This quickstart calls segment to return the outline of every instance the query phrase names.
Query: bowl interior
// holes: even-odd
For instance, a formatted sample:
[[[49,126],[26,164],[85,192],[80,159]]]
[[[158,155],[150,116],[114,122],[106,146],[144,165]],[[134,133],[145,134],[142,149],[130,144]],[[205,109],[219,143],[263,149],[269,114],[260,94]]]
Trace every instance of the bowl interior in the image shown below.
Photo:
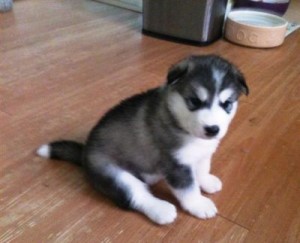
[[[270,14],[262,12],[245,10],[240,10],[238,11],[234,11],[229,14],[228,18],[229,18],[236,22],[246,25],[258,27],[279,27],[283,26],[287,24],[287,21],[282,18],[275,15]]]
[[[261,1],[255,0],[235,0],[235,8],[245,8],[260,9],[265,11],[269,11],[274,13],[277,15],[283,15],[286,11],[289,5],[290,1],[291,0],[265,0]]]

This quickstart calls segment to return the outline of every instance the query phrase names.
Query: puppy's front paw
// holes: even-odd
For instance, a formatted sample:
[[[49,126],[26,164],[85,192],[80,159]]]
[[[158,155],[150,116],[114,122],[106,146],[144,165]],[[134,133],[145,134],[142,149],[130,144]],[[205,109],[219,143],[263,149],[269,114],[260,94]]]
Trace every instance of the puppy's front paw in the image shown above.
[[[162,200],[158,200],[160,201],[156,202],[148,213],[148,217],[153,221],[158,224],[163,225],[172,223],[176,218],[177,216],[176,207],[172,204]]]
[[[217,209],[214,203],[209,199],[205,197],[202,196],[196,200],[190,202],[184,206],[185,210],[186,210],[191,214],[196,217],[203,219],[207,219],[216,216],[217,212]]]
[[[213,175],[209,174],[200,178],[199,179],[200,188],[207,193],[211,193],[210,194],[220,191],[222,188],[222,184],[221,180],[217,177]]]

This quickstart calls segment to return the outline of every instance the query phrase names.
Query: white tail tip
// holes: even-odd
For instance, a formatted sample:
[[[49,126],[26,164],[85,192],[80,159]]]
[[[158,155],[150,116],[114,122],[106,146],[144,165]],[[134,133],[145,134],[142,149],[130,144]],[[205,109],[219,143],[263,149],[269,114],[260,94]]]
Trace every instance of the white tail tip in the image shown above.
[[[36,152],[39,156],[46,158],[50,158],[50,146],[47,144],[40,146]]]

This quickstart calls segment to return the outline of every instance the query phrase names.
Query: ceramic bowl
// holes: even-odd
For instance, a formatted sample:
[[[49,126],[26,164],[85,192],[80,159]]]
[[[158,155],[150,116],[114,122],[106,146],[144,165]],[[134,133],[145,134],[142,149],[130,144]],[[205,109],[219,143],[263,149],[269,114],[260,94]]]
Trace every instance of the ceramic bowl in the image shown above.
[[[225,30],[225,38],[232,42],[242,45],[251,47],[262,48],[269,48],[278,46],[282,44],[284,40],[287,27],[288,24],[286,20],[276,15],[271,14],[263,12],[248,10],[236,10],[229,13],[226,21]]]

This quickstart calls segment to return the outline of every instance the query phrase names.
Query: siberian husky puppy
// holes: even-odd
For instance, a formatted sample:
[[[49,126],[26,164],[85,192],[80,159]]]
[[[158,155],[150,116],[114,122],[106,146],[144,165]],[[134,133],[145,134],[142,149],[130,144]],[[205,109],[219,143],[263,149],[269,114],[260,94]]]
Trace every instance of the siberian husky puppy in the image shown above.
[[[234,65],[222,58],[214,55],[205,56],[190,56],[171,67],[168,72],[166,84],[162,86],[134,96],[123,101],[109,111],[104,116],[92,130],[85,144],[69,141],[57,141],[41,146],[37,152],[41,157],[70,161],[83,167],[94,188],[108,197],[119,206],[125,209],[131,209],[141,212],[157,224],[170,224],[176,219],[177,213],[174,205],[151,194],[148,186],[160,180],[164,180],[185,211],[198,218],[205,219],[213,217],[217,214],[217,208],[211,200],[201,194],[201,190],[208,193],[214,193],[221,190],[222,186],[220,179],[210,173],[211,159],[236,112],[239,98],[241,94],[248,94],[248,87],[242,74]]]

